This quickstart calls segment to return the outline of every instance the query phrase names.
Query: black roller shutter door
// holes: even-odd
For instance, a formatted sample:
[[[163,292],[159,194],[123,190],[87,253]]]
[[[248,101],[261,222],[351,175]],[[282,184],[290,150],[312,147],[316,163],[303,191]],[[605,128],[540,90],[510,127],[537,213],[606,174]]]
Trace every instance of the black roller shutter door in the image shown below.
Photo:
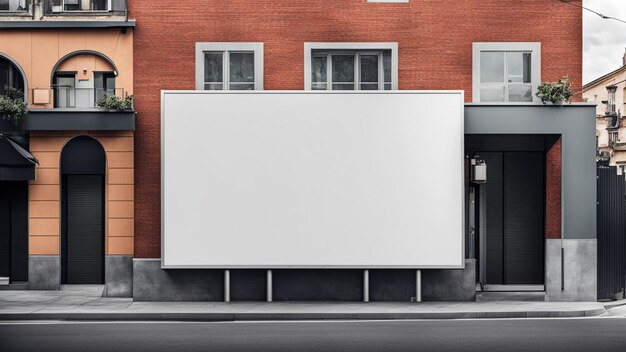
[[[504,256],[505,264],[504,279],[506,284],[544,284],[544,278],[544,157],[543,153],[529,152],[505,153],[504,164]]]
[[[103,175],[67,175],[65,184],[66,198],[66,230],[64,244],[65,248],[64,257],[65,275],[64,282],[70,284],[102,284],[104,280],[104,274],[103,255],[104,251],[103,186]]]

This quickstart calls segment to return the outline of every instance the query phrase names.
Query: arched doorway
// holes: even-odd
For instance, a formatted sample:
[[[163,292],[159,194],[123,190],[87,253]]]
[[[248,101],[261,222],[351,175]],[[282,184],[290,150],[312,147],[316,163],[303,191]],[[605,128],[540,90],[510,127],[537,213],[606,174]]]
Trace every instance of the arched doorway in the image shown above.
[[[93,138],[86,136],[79,136],[69,141],[62,150],[61,157],[62,196],[61,201],[61,228],[62,284],[104,284],[104,260],[105,238],[104,234],[105,208],[105,171],[106,165],[105,152],[101,144]]]

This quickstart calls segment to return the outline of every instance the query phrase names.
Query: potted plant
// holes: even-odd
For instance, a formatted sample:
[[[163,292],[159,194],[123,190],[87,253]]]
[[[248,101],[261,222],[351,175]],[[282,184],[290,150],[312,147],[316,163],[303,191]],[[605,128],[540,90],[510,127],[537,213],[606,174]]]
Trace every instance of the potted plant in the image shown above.
[[[133,95],[126,96],[124,99],[114,95],[104,95],[100,98],[99,98],[96,104],[99,107],[109,110],[128,110],[133,108]]]
[[[545,105],[548,101],[554,105],[560,105],[564,102],[570,100],[573,95],[571,84],[567,76],[566,76],[555,82],[544,82],[540,84],[535,95],[538,96]]]
[[[0,96],[0,115],[2,115],[2,118],[12,123],[13,125],[18,126],[21,120],[25,117],[27,113],[27,109],[26,104],[24,100],[24,96],[23,92],[7,85],[4,86],[5,94]]]

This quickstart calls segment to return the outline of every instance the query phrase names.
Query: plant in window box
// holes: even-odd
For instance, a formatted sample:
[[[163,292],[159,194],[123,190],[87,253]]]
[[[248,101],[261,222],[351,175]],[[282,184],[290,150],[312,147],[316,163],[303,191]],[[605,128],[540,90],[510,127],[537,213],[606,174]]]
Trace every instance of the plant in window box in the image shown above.
[[[571,84],[567,76],[566,76],[555,82],[542,82],[537,89],[536,96],[539,97],[544,104],[549,102],[555,105],[560,105],[564,102],[570,100],[573,95]]]
[[[104,95],[100,98],[99,98],[96,104],[99,107],[109,110],[128,110],[133,109],[133,95],[126,96],[124,99],[114,95]]]
[[[24,96],[23,92],[7,85],[4,85],[4,95],[0,95],[0,113],[3,119],[7,120],[16,126],[18,126],[21,120],[26,116],[27,112],[27,108],[26,104],[24,100]]]

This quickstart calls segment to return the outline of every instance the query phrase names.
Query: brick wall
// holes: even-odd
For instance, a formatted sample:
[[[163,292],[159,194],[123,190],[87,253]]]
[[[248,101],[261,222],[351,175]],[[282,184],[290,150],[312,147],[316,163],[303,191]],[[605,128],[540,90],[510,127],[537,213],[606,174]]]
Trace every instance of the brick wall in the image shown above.
[[[40,161],[36,169],[36,180],[29,182],[29,255],[60,255],[60,201],[61,197],[60,174],[60,158],[63,147],[72,138],[78,135],[90,135],[101,143],[106,153],[107,166],[105,180],[106,184],[105,227],[105,254],[110,255],[132,255],[134,246],[134,175],[133,158],[134,143],[132,131],[109,132],[105,131],[84,132],[68,131],[37,131],[30,134],[30,151]]]
[[[580,91],[582,76],[582,9],[553,0],[489,0],[473,1],[451,0],[412,0],[407,4],[368,3],[364,0],[230,0],[190,0],[172,5],[157,5],[151,0],[129,0],[129,16],[137,20],[134,49],[135,107],[138,112],[136,135],[136,164],[135,213],[135,256],[140,257],[160,257],[160,89],[195,89],[195,42],[227,41],[264,42],[264,89],[303,89],[303,42],[359,42],[363,41],[398,42],[399,65],[398,70],[399,89],[463,89],[467,101],[472,97],[472,42],[542,42],[542,80],[555,80],[568,74],[576,91]]]
[[[551,147],[546,154],[546,188],[545,229],[546,239],[561,239],[561,192],[562,170],[561,163],[562,159],[561,148],[561,138],[559,138]]]

